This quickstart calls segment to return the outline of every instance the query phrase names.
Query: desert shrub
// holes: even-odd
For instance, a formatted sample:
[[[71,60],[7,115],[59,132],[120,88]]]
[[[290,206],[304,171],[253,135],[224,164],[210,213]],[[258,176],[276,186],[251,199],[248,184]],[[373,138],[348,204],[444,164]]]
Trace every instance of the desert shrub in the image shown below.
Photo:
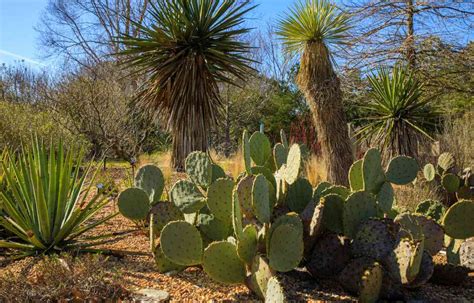
[[[10,270],[0,275],[0,301],[5,302],[54,302],[66,300],[99,302],[105,299],[110,300],[115,300],[127,297],[128,293],[124,287],[119,283],[119,273],[110,270],[106,268],[108,258],[98,255],[86,255],[75,258],[67,254],[47,256],[38,261],[33,260],[35,263],[27,272]]]

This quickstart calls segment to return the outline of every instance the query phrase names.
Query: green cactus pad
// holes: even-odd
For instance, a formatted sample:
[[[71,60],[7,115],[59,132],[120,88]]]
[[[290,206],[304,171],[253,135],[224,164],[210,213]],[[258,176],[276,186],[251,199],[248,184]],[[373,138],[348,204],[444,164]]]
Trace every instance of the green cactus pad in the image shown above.
[[[460,185],[460,181],[459,177],[453,174],[449,173],[444,175],[443,174],[441,182],[443,187],[445,188],[448,193],[453,193],[457,191],[459,189]]]
[[[269,184],[263,174],[259,174],[255,178],[252,189],[252,208],[255,215],[260,222],[265,223],[270,223],[271,212],[269,192]]]
[[[236,247],[234,244],[224,241],[211,243],[204,252],[203,261],[203,269],[211,278],[220,283],[231,284],[243,283],[245,281],[246,273],[245,266],[238,256]]]
[[[231,222],[232,210],[232,195],[234,186],[234,182],[229,179],[219,179],[210,185],[207,192],[207,204],[212,213],[216,216],[215,217],[224,222]]]
[[[332,277],[338,274],[342,271],[350,260],[351,256],[350,255],[349,244],[337,235],[332,233],[327,233],[320,237],[316,242],[313,248],[310,260],[306,265],[306,269],[310,272],[313,277],[320,278],[327,278]]]
[[[288,149],[284,147],[284,145],[280,143],[278,143],[274,146],[273,150],[273,153],[276,169],[280,169],[281,166],[286,163],[288,155]]]
[[[382,266],[378,263],[374,263],[374,265],[365,271],[363,275],[359,292],[359,302],[377,302],[381,291],[383,280],[383,271]]]
[[[408,213],[401,213],[393,220],[401,226],[400,235],[403,237],[409,238],[415,241],[419,241],[424,239],[423,228],[422,228],[416,215]]]
[[[218,165],[214,163],[212,165],[212,172],[211,183],[212,183],[217,180],[222,178],[226,178],[227,177],[224,170]]]
[[[302,158],[300,146],[297,144],[293,144],[290,148],[288,154],[286,166],[284,170],[284,177],[285,181],[289,184],[293,184],[297,179],[300,173],[300,171],[302,164]]]
[[[269,181],[272,186],[276,189],[276,180],[273,174],[267,167],[259,166],[256,166],[252,167],[252,174],[254,175],[263,174],[267,180],[268,181]]]
[[[399,226],[389,219],[370,219],[360,225],[360,227],[354,239],[351,247],[353,255],[357,257],[369,257],[377,260],[381,260],[389,254],[395,247],[397,245],[398,239]]]
[[[394,250],[390,252],[390,254],[385,257],[383,263],[389,274],[393,280],[404,285],[408,284],[414,280],[418,274],[420,269],[423,252],[423,241],[419,242],[414,242],[407,238],[401,238]]]
[[[245,217],[249,218],[253,217],[252,200],[252,189],[255,178],[255,176],[251,175],[243,177],[238,183],[237,186],[238,199],[241,207],[242,212]]]
[[[235,188],[232,195],[233,200],[232,203],[232,224],[236,238],[239,239],[242,237],[243,230],[242,215],[237,188]]]
[[[425,179],[430,182],[434,180],[436,175],[436,170],[433,164],[429,163],[424,166],[423,173]]]
[[[376,302],[378,299],[381,291],[383,278],[383,273],[381,265],[373,259],[365,257],[361,257],[352,260],[344,269],[339,276],[339,281],[344,289],[350,293],[359,296],[359,302]]]
[[[280,130],[280,135],[281,143],[284,147],[288,149],[289,147],[288,141],[285,133],[283,129]]]
[[[442,227],[432,219],[425,217],[421,215],[417,215],[416,218],[419,225],[422,229],[424,236],[424,250],[428,252],[432,256],[436,255],[443,247],[444,239],[444,231]]]
[[[297,229],[292,225],[288,224],[282,224],[273,231],[270,238],[268,256],[270,262],[270,266],[277,271],[283,272],[287,272],[297,267],[302,259],[304,250],[302,232]]]
[[[118,204],[119,212],[125,217],[132,220],[145,220],[149,212],[150,207],[150,203],[148,194],[144,190],[137,188],[129,188],[122,192],[121,192],[118,198]]]
[[[250,138],[249,142],[250,148],[250,154],[253,161],[256,165],[260,166],[264,166],[268,159],[271,157],[272,153],[271,143],[265,134],[258,132],[254,132]]]
[[[432,200],[427,200],[420,202],[417,206],[415,212],[417,213],[433,219],[438,222],[440,222],[446,211],[446,209],[443,204],[438,201]]]
[[[164,188],[165,183],[163,174],[159,168],[153,165],[145,165],[139,169],[135,177],[135,187],[141,188],[143,190],[147,193],[149,197],[149,201],[153,204],[157,203],[160,199]]]
[[[255,257],[252,263],[250,276],[247,278],[246,283],[249,288],[256,293],[259,298],[265,299],[265,294],[267,289],[267,285],[270,278],[274,276],[274,271],[270,267],[266,261],[260,256],[255,256]]]
[[[464,241],[464,239],[455,239],[445,235],[445,239],[446,253],[448,263],[455,265],[459,265],[460,263],[460,254],[459,256],[460,247]]]
[[[343,234],[343,214],[345,201],[342,197],[336,194],[330,194],[323,197],[322,204],[324,205],[323,226],[327,229],[335,233],[339,234]]]
[[[343,198],[345,201],[350,194],[351,193],[349,189],[341,185],[335,185],[326,189],[321,193],[321,197],[323,197],[330,194],[336,194]]]
[[[441,172],[442,173],[446,172],[455,167],[455,159],[453,155],[451,153],[445,152],[446,153],[442,153],[438,158],[437,165]]]
[[[303,178],[298,178],[294,183],[289,186],[288,191],[286,198],[286,204],[290,209],[291,211],[298,212],[302,212],[308,203],[312,201],[313,190],[311,184],[307,179]]]
[[[228,221],[223,221],[219,219],[206,208],[203,208],[200,212],[198,216],[198,225],[199,229],[209,240],[218,241],[227,239],[227,237],[231,235],[232,231],[232,224]]]
[[[321,182],[314,188],[313,193],[313,201],[315,201],[317,205],[319,203],[321,196],[322,198],[322,193],[327,189],[333,185],[327,182]]]
[[[418,274],[417,274],[415,279],[405,286],[406,287],[412,289],[417,288],[425,284],[429,281],[433,274],[434,270],[434,266],[432,257],[428,252],[424,251],[423,254],[420,265],[420,268]]]
[[[305,258],[309,258],[314,245],[319,236],[321,235],[324,230],[323,223],[322,224],[324,213],[324,205],[321,204],[317,205],[314,201],[310,203],[300,215],[303,225],[304,254]]]
[[[350,186],[352,191],[356,191],[363,190],[364,186],[363,174],[362,169],[363,159],[360,159],[352,164],[349,171],[349,178]]]
[[[199,189],[194,183],[187,180],[180,180],[175,183],[172,188],[170,192],[170,197],[172,201],[182,212],[186,214],[190,214],[198,211],[206,205],[206,200],[204,196]]]
[[[365,221],[372,217],[377,217],[377,208],[376,201],[373,195],[367,192],[363,191],[359,191],[350,195],[347,199],[344,205],[343,220],[344,234],[350,238],[354,238],[358,229],[360,224]]]
[[[299,231],[302,237],[303,233],[303,224],[300,218],[297,213],[291,212],[293,213],[288,213],[278,217],[271,225],[269,230],[268,232],[268,236],[269,240],[271,238],[273,233],[277,227],[284,224],[288,224],[292,226],[298,231]],[[268,252],[269,248],[267,248]]]
[[[207,187],[211,183],[212,177],[212,162],[207,153],[200,151],[196,151],[189,154],[186,159],[185,164],[185,170],[187,174],[192,181],[198,185],[202,187]]]
[[[251,264],[257,252],[257,246],[258,244],[257,239],[258,233],[256,228],[252,225],[247,225],[244,229],[242,234],[237,243],[237,251],[238,255],[241,259],[243,261],[248,264]]]
[[[250,175],[252,174],[251,169],[251,158],[250,147],[249,138],[247,130],[244,130],[242,138],[242,150],[244,158],[244,162],[247,174]]]
[[[467,239],[462,243],[460,247],[459,252],[460,265],[464,266],[468,268],[473,271],[474,271],[474,237]]]
[[[385,176],[384,171],[381,165],[381,161],[382,161],[380,152],[374,148],[370,148],[366,153],[363,159],[362,168],[364,184],[364,190],[374,193],[374,194],[378,192],[385,181]]]
[[[446,234],[453,238],[458,239],[464,239],[469,238],[474,236],[474,201],[465,200],[461,200],[456,203],[449,208],[444,216],[442,221]]]
[[[173,272],[178,272],[183,270],[187,267],[185,266],[179,265],[174,263],[165,256],[159,244],[155,249],[153,255],[154,253],[154,258],[156,266],[158,270],[158,272],[162,273]]]
[[[153,206],[150,211],[151,215],[151,219],[153,222],[153,227],[156,233],[160,233],[163,227],[167,224],[172,221],[177,221],[184,220],[184,216],[182,212],[172,203],[168,202],[160,202]]]
[[[397,156],[391,160],[389,164],[387,169],[386,176],[387,180],[395,184],[399,185],[403,185],[407,184],[411,182],[416,178],[419,167],[417,162],[414,158],[403,156]]]
[[[174,221],[167,224],[163,229],[160,236],[160,242],[162,250],[166,257],[175,264],[188,266],[200,264],[202,260],[203,246],[203,242],[198,229],[191,224],[184,221]]]
[[[379,192],[378,192],[376,197],[377,203],[380,208],[384,213],[389,213],[392,208],[394,200],[394,193],[392,185],[388,182],[384,182],[384,183],[381,187]]]
[[[285,292],[282,286],[276,277],[272,277],[268,280],[267,287],[265,295],[265,303],[286,303],[287,299],[285,295]]]

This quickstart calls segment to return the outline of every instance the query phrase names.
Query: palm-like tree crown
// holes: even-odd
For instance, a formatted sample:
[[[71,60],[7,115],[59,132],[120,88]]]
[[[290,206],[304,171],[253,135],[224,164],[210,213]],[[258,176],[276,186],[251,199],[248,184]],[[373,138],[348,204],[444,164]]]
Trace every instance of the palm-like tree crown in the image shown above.
[[[347,36],[347,32],[350,28],[349,21],[349,17],[346,13],[339,11],[335,5],[326,0],[299,0],[290,11],[285,18],[280,20],[277,33],[283,38],[287,51],[292,52],[303,52],[307,43],[316,42],[322,43],[326,45],[333,44],[343,44]]]

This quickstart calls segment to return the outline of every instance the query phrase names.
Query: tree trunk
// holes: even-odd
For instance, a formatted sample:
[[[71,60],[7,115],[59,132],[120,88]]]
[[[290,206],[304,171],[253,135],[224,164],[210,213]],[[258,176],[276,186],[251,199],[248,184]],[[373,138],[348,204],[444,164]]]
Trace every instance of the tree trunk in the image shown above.
[[[416,54],[414,34],[414,0],[406,0],[407,6],[406,12],[407,18],[406,22],[407,28],[407,36],[405,40],[405,46],[406,58],[411,69],[411,70],[415,70],[416,66]]]
[[[321,149],[322,155],[326,164],[328,181],[337,184],[344,185],[348,185],[348,172],[353,160],[352,147],[348,132],[348,128],[342,102],[342,93],[340,87],[340,82],[333,68],[327,47],[322,43],[316,42],[308,43],[302,56],[301,61],[300,69],[297,80],[298,85],[304,94],[311,110],[314,124],[317,132],[317,136],[321,143]]]
[[[198,127],[194,127],[183,123],[183,127],[176,129],[172,131],[173,136],[172,157],[172,164],[176,171],[181,172],[185,171],[185,160],[189,153],[196,151],[206,151],[208,146],[208,134],[205,130]]]

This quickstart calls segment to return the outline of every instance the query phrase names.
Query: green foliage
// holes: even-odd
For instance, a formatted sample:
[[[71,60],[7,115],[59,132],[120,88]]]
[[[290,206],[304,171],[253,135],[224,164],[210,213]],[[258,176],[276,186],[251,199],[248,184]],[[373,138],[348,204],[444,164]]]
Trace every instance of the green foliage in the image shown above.
[[[18,156],[9,150],[2,164],[3,175],[6,182],[5,187],[1,189],[0,196],[3,212],[0,218],[0,225],[19,238],[16,242],[1,240],[0,247],[19,249],[23,255],[30,255],[39,252],[43,253],[62,250],[87,248],[101,242],[92,239],[82,238],[78,241],[79,236],[105,222],[117,214],[111,214],[92,222],[88,220],[102,210],[108,202],[105,197],[99,194],[93,195],[92,200],[88,194],[92,191],[93,177],[88,179],[89,183],[85,186],[86,178],[90,177],[90,165],[83,168],[83,152],[73,149],[66,149],[61,142],[56,146],[52,143],[49,148],[37,139],[30,146],[23,148]]]

